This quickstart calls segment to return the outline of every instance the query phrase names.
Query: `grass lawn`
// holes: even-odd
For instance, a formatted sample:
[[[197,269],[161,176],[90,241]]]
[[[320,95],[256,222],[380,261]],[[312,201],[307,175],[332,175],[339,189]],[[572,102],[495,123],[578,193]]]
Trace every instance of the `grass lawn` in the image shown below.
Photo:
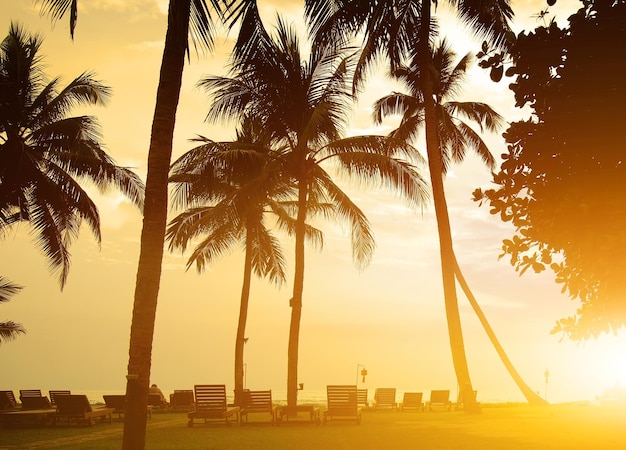
[[[585,405],[554,405],[543,407],[532,407],[525,405],[483,405],[482,415],[467,415],[460,411],[427,413],[419,412],[364,411],[361,425],[350,422],[338,422],[321,425],[290,423],[277,426],[255,421],[243,426],[205,425],[199,424],[187,428],[185,414],[154,414],[148,422],[146,449],[321,449],[325,450],[346,449],[403,449],[407,448],[480,450],[489,449],[523,450],[534,449],[626,449],[626,408]],[[117,449],[121,448],[122,422],[116,421],[112,424],[97,424],[93,427],[71,427],[63,426],[38,428],[0,429],[0,449]],[[258,420],[265,418],[260,414]]]

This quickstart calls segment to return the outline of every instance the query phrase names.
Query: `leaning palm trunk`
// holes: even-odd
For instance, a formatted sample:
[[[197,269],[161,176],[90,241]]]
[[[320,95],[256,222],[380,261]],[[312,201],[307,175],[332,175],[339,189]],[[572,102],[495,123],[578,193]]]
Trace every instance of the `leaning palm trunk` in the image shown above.
[[[422,1],[422,15],[420,41],[420,62],[422,66],[422,91],[424,96],[426,139],[428,161],[439,237],[444,299],[453,363],[461,395],[465,403],[465,411],[469,413],[475,413],[479,411],[475,398],[468,369],[456,292],[455,277],[454,271],[455,263],[449,218],[445,195],[443,180],[443,164],[438,135],[437,119],[433,94],[429,40],[431,16],[430,1]]]
[[[145,448],[146,412],[151,363],[151,355],[158,294],[160,283],[168,201],[168,173],[170,164],[176,112],[181,88],[190,14],[190,0],[171,0],[168,15],[168,25],[162,61],[150,142],[143,223],[140,252],[137,274],[131,329],[126,393],[127,409],[124,422],[123,450],[140,450]]]
[[[297,406],[298,378],[298,364],[299,344],[300,324],[301,320],[305,262],[305,229],[307,197],[306,176],[302,175],[299,181],[298,200],[298,211],[296,220],[295,241],[295,257],[294,280],[293,294],[290,301],[291,313],[288,347],[287,395],[287,406],[291,410]]]
[[[479,319],[483,327],[506,369],[525,397],[529,404],[534,405],[545,405],[549,403],[542,398],[529,387],[521,377],[513,365],[503,349],[483,312],[470,289],[455,258],[454,262],[456,277],[462,289]]]
[[[244,382],[244,356],[245,334],[248,310],[252,271],[252,233],[247,229],[246,236],[244,272],[244,277],[242,286],[238,324],[236,337],[235,352],[235,404],[241,406],[241,396],[245,387]]]

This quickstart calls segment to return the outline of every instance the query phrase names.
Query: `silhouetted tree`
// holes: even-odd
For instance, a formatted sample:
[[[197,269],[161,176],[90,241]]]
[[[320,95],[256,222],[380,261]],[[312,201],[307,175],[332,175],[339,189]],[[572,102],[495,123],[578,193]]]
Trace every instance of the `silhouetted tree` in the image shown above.
[[[494,175],[495,189],[475,191],[475,200],[488,202],[492,213],[515,225],[516,233],[512,238],[504,240],[502,256],[509,256],[511,263],[521,274],[530,269],[538,273],[549,267],[555,272],[556,280],[571,297],[581,302],[575,316],[559,320],[552,332],[563,331],[576,340],[621,328],[626,320],[626,262],[623,257],[626,246],[626,197],[622,194],[626,189],[626,152],[623,142],[624,114],[620,109],[626,100],[623,74],[626,70],[626,51],[619,43],[626,39],[626,2],[609,0],[585,1],[580,10],[569,18],[569,26],[562,29],[554,22],[519,34],[508,51],[512,65],[504,74],[515,77],[511,85],[518,107],[531,106],[531,118],[513,123],[504,135],[509,147],[499,172]]]
[[[444,296],[453,363],[462,398],[466,399],[465,411],[471,413],[479,410],[475,402],[466,357],[459,312],[455,281],[455,262],[449,218],[443,183],[445,168],[439,141],[434,80],[432,74],[431,43],[437,32],[437,23],[432,16],[431,6],[437,2],[418,0],[305,0],[306,12],[316,36],[317,41],[326,44],[341,44],[360,32],[364,33],[362,51],[355,75],[355,90],[366,74],[366,70],[377,57],[386,56],[393,71],[408,58],[415,58],[421,69],[420,87],[424,101],[425,136],[428,160],[439,238]],[[477,35],[485,36],[496,45],[503,45],[505,34],[509,32],[509,21],[513,14],[508,0],[468,0],[463,2],[449,1],[459,18]]]
[[[146,412],[150,374],[152,346],[162,266],[168,205],[168,173],[170,168],[175,121],[181,87],[185,56],[189,51],[189,35],[197,48],[212,49],[214,26],[210,11],[221,13],[226,6],[230,7],[230,16],[234,20],[244,15],[248,4],[255,4],[254,0],[170,0],[168,10],[168,23],[158,83],[149,149],[144,213],[131,326],[127,386],[127,409],[124,420],[123,450],[141,450],[145,448]],[[35,0],[42,4],[42,11],[49,13],[55,21],[69,12],[70,30],[73,37],[78,14],[78,0]]]
[[[188,260],[188,267],[194,264],[199,272],[242,240],[245,252],[244,272],[235,347],[235,402],[239,402],[239,394],[244,390],[244,345],[252,272],[279,285],[285,281],[285,260],[278,240],[266,225],[268,214],[283,229],[293,232],[296,222],[289,214],[295,193],[295,187],[280,171],[275,159],[278,152],[270,148],[268,142],[264,142],[264,132],[258,120],[245,118],[234,142],[214,142],[204,138],[199,140],[202,144],[186,153],[172,165],[170,180],[176,188],[171,201],[174,207],[188,208],[170,222],[167,232],[170,249],[179,248],[184,251],[191,241],[201,238]],[[321,232],[310,227],[307,234],[311,240],[321,246]]]
[[[14,225],[25,222],[33,228],[36,242],[49,261],[51,270],[58,271],[61,288],[65,285],[70,267],[69,246],[77,236],[81,224],[86,222],[99,244],[101,239],[99,210],[79,182],[88,181],[103,192],[112,187],[119,189],[133,202],[141,208],[143,200],[143,183],[132,171],[116,165],[111,157],[101,147],[98,121],[92,116],[69,116],[72,108],[83,105],[104,105],[109,95],[109,89],[94,78],[92,73],[84,73],[63,87],[58,77],[47,83],[39,50],[43,39],[37,35],[30,35],[18,25],[11,24],[8,35],[0,45],[0,234],[4,234]]]
[[[216,99],[209,114],[211,119],[234,118],[251,115],[258,117],[274,141],[285,148],[282,157],[285,173],[297,188],[297,209],[295,233],[295,260],[293,294],[290,300],[291,314],[288,351],[287,399],[289,408],[297,404],[299,331],[303,300],[306,220],[315,212],[314,205],[328,202],[334,206],[333,217],[348,221],[351,228],[353,259],[362,268],[369,262],[374,246],[374,242],[369,223],[363,213],[335,183],[322,165],[335,161],[337,170],[366,183],[379,183],[398,192],[414,203],[421,203],[426,197],[425,185],[413,166],[396,156],[409,157],[409,146],[399,142],[392,143],[382,136],[370,136],[342,137],[353,99],[349,81],[352,75],[353,59],[344,48],[314,48],[306,61],[302,56],[296,33],[279,18],[276,37],[269,37],[258,16],[246,29],[249,33],[239,40],[235,54],[233,76],[229,78],[207,78],[203,83],[215,93]]]

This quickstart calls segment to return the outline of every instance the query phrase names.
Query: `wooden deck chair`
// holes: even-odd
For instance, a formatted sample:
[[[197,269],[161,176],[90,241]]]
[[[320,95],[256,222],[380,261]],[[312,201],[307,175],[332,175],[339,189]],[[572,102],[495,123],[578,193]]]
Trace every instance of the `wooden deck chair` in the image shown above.
[[[405,392],[403,395],[403,400],[400,406],[400,410],[402,411],[406,409],[415,409],[419,410],[424,411],[423,394],[422,392]]]
[[[126,411],[126,398],[125,394],[107,394],[102,396],[106,406],[106,407],[112,409],[112,414],[117,414],[117,418],[120,419],[123,417]],[[147,417],[150,418],[152,417],[152,406],[147,404]]]
[[[374,408],[377,409],[385,408],[396,409],[397,405],[396,400],[396,388],[377,388],[375,392],[374,401]]]
[[[368,398],[368,389],[357,389],[357,402],[358,406],[363,408],[366,409],[369,407]]]
[[[42,397],[42,393],[41,390],[37,389],[32,389],[34,390],[19,390],[20,394],[19,399],[20,397],[20,402],[24,399],[22,398],[30,397],[28,398],[35,397]]]
[[[429,411],[432,411],[433,406],[442,406],[445,411],[451,411],[451,401],[449,400],[450,390],[431,390],[430,400],[426,404]]]
[[[236,406],[228,406],[226,396],[226,390],[225,385],[194,385],[195,403],[194,410],[188,413],[188,426],[192,427],[195,419],[203,419],[204,423],[213,422],[225,422],[226,426],[230,426],[233,416],[236,423],[239,423],[240,415],[240,407]]]
[[[339,420],[355,420],[358,425],[361,421],[361,409],[358,405],[357,396],[357,389],[356,385],[327,385],[327,408],[324,412],[323,417],[323,422],[325,425],[327,421],[338,419]]]
[[[61,395],[56,397],[57,407],[57,411],[54,418],[55,425],[60,421],[66,420],[69,426],[73,420],[78,424],[85,422],[90,426],[94,426],[94,419],[100,419],[104,421],[112,422],[112,415],[113,409],[106,407],[98,408],[91,405],[86,395],[82,394],[72,394],[68,395]]]
[[[194,390],[174,390],[174,392],[170,394],[170,404],[169,408],[171,412],[183,411],[186,412],[192,411],[194,408]]]
[[[17,402],[14,394],[12,390],[7,390],[5,391],[0,391],[0,411],[4,411],[15,410],[17,409]]]
[[[56,402],[55,397],[59,395],[70,395],[72,391],[68,390],[50,390],[49,393],[50,403],[54,406],[56,406]]]
[[[41,396],[37,397],[36,396],[32,397],[23,397],[21,401],[22,406],[21,409],[25,411],[28,410],[42,410],[53,409],[53,406],[49,400],[47,396]]]
[[[270,414],[271,422],[272,426],[276,423],[277,413],[277,407],[273,403],[271,390],[244,390],[242,395],[243,401],[241,412],[241,416],[242,424],[248,422],[248,415],[254,413],[259,413]]]

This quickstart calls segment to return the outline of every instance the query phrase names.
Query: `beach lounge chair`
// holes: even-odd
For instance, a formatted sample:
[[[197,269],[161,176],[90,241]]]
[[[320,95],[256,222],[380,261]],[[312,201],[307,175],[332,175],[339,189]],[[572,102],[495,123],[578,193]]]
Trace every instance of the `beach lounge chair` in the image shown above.
[[[195,419],[203,419],[204,423],[213,422],[224,422],[229,427],[234,416],[235,423],[239,423],[240,415],[240,407],[236,406],[228,406],[226,396],[226,389],[225,385],[194,385],[195,403],[194,410],[188,413],[188,426],[192,427]]]
[[[37,397],[35,396],[33,397],[23,397],[21,400],[22,407],[20,408],[25,411],[28,410],[43,410],[52,409],[53,407],[47,396],[41,396]]]
[[[450,390],[431,390],[430,400],[426,404],[427,409],[432,412],[433,406],[442,406],[445,411],[451,411],[451,401],[449,400]]]
[[[0,411],[4,411],[15,410],[17,409],[17,402],[14,394],[12,390],[7,390],[5,391],[0,391]]]
[[[357,405],[362,408],[366,409],[369,407],[368,398],[368,389],[357,389]]]
[[[170,394],[170,403],[169,410],[172,412],[184,411],[187,412],[194,410],[194,390],[176,390]]]
[[[154,411],[157,410],[165,412],[169,410],[169,403],[162,398],[160,394],[150,393],[148,395],[148,405],[152,407]]]
[[[375,392],[374,401],[374,408],[377,409],[385,408],[396,409],[397,405],[396,400],[396,388],[377,388]]]
[[[405,392],[403,395],[403,400],[400,406],[400,410],[402,411],[406,409],[415,409],[419,410],[424,411],[424,404],[422,400],[423,396],[423,392]]]
[[[339,420],[355,420],[358,425],[361,421],[361,409],[358,405],[357,400],[357,389],[356,385],[327,385],[327,408],[324,412],[323,417],[323,422],[325,425],[327,421],[338,419]]]
[[[125,413],[126,407],[126,398],[125,394],[108,394],[102,396],[105,403],[106,407],[112,409],[112,414],[117,414],[118,419],[121,419]],[[147,404],[147,417],[150,418],[152,417],[152,406]]]
[[[273,403],[271,390],[244,390],[242,395],[243,401],[241,412],[241,417],[242,423],[248,423],[248,415],[254,413],[259,413],[270,414],[272,426],[276,423],[277,413],[277,408]]]
[[[37,389],[32,389],[34,390],[19,390],[20,394],[19,399],[20,397],[20,402],[24,399],[22,398],[31,397],[42,397],[42,393],[41,390]]]
[[[84,422],[90,426],[94,426],[94,419],[100,419],[104,421],[112,422],[112,418],[113,408],[103,407],[93,407],[90,403],[86,395],[82,394],[72,394],[68,395],[61,395],[56,397],[57,411],[54,417],[55,426],[60,421],[66,420],[69,426],[73,420],[78,424]]]
[[[50,390],[49,393],[50,403],[54,406],[56,406],[56,402],[55,397],[59,395],[70,395],[72,391],[68,390]]]

